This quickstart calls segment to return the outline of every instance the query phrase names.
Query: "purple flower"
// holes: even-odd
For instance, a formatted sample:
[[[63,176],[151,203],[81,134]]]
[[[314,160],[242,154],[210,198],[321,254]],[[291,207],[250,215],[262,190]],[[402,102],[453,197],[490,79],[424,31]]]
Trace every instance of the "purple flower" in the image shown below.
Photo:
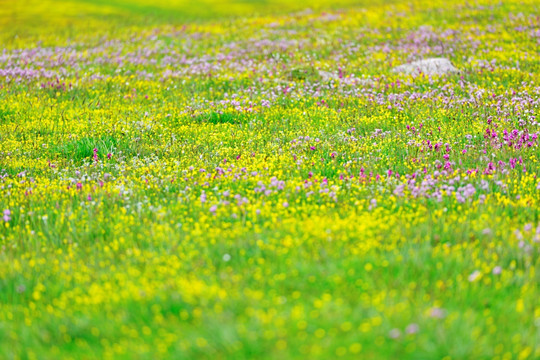
[[[210,207],[209,211],[213,214],[215,214],[217,210],[217,205],[214,205]]]
[[[389,331],[389,337],[393,339],[399,339],[397,338],[401,337],[401,331],[399,329],[395,328]]]
[[[3,212],[3,219],[5,222],[9,222],[11,219],[10,214],[11,216],[11,211],[9,209],[5,209]]]
[[[502,269],[501,266],[495,266],[492,271],[493,275],[498,275],[502,273]]]
[[[399,185],[394,189],[393,194],[400,197],[404,196],[404,193],[403,193],[405,186],[406,185],[403,184]]]
[[[410,324],[406,327],[405,332],[408,334],[414,334],[418,332],[419,330],[419,325],[415,323],[411,323],[413,324]]]
[[[435,318],[441,319],[445,317],[446,315],[446,311],[443,309],[436,307],[430,309],[429,316]]]

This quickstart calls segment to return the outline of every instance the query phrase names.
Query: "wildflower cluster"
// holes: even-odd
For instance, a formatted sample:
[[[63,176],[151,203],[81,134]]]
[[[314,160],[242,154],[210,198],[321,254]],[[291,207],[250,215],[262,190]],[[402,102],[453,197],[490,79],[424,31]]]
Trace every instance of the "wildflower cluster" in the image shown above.
[[[453,2],[413,0],[405,3],[352,6],[350,1],[322,1],[326,9],[303,10],[272,0],[272,14],[225,18],[257,12],[251,7],[216,0],[214,17],[203,21],[177,20],[185,6],[162,0],[126,2],[112,0],[110,6],[96,7],[89,2],[57,2],[58,16],[49,18],[40,31],[29,20],[19,27],[1,22],[0,95],[0,358],[268,358],[531,359],[539,357],[540,173],[540,31],[538,2],[531,0]],[[458,71],[444,74],[402,73],[391,70],[404,63],[439,57],[448,58]],[[27,20],[42,10],[14,2],[12,11],[0,10]],[[85,26],[68,32],[72,9],[89,15]],[[138,17],[146,9],[157,17]]]

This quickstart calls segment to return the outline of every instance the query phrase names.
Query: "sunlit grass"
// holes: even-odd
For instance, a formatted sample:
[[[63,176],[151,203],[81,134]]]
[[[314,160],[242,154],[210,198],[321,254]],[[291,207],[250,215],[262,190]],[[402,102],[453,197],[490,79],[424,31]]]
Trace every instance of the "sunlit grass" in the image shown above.
[[[398,2],[308,1],[70,1],[0,0],[0,239],[0,359],[153,359],[166,358],[183,359],[538,359],[540,227],[539,131],[539,7],[535,1],[475,2],[410,1]],[[391,71],[397,65],[429,57],[447,57],[460,72],[436,76],[409,76]]]

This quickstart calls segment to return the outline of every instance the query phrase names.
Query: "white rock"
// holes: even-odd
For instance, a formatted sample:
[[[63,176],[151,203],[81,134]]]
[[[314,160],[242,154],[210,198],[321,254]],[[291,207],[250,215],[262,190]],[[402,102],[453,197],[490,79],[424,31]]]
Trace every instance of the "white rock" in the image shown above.
[[[331,72],[320,70],[319,69],[319,74],[321,77],[323,82],[328,82],[326,81],[334,80],[339,78],[339,76]]]
[[[440,75],[448,73],[458,72],[458,69],[454,67],[448,59],[444,58],[430,58],[398,66],[392,69],[394,72],[410,74],[417,77],[420,73],[431,76],[434,75]]]

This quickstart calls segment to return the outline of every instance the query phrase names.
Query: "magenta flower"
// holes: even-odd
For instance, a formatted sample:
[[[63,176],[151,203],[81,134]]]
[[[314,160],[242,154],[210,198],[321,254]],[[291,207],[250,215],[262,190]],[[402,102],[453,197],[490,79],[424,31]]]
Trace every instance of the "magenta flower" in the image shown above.
[[[447,161],[445,164],[444,169],[446,170],[450,170],[452,169],[452,165],[451,163]]]

